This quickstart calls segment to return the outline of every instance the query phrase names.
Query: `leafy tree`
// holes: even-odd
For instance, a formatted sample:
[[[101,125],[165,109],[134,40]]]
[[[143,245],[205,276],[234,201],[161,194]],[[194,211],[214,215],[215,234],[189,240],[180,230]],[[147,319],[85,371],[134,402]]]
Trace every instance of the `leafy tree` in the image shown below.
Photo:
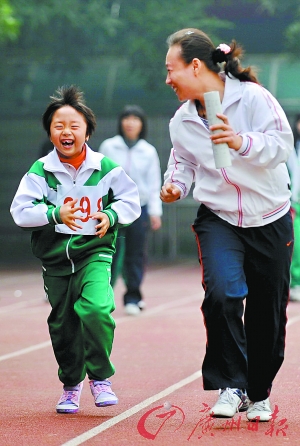
[[[0,42],[3,42],[9,39],[14,41],[17,37],[19,29],[19,24],[18,20],[14,16],[14,12],[8,0],[0,0]]]
[[[44,2],[37,0],[10,0],[21,23],[20,35],[16,43],[10,42],[2,46],[2,55],[11,61],[24,63],[24,58],[28,66],[28,77],[32,68],[38,64],[47,64],[49,70],[55,72],[61,70],[67,71],[81,69],[91,58],[108,57],[117,65],[116,58],[121,59],[125,57],[129,59],[133,70],[142,74],[146,85],[153,87],[162,73],[166,48],[165,43],[166,37],[175,30],[186,26],[205,27],[210,33],[230,24],[218,19],[206,15],[205,8],[210,4],[210,0],[175,0],[164,0],[163,7],[159,0],[144,1],[136,0],[63,0],[48,0]]]
[[[7,44],[6,49],[11,57],[22,57],[25,53],[27,60],[51,65],[52,69],[58,69],[61,63],[65,65],[64,70],[75,69],[83,64],[90,56],[103,53],[110,36],[114,34],[119,23],[111,14],[109,1],[101,0],[59,0],[48,0],[44,2],[37,0],[10,0],[22,25],[17,44]]]
[[[212,16],[208,16],[206,9],[211,3],[211,0],[175,0],[165,0],[162,7],[161,0],[154,0],[143,2],[139,0],[131,0],[130,2],[120,1],[120,10],[119,14],[120,26],[113,41],[114,48],[129,57],[133,69],[143,76],[146,86],[152,89],[156,87],[158,80],[161,80],[162,72],[164,73],[164,64],[166,49],[166,39],[168,35],[181,28],[190,27],[203,28],[214,37],[220,29],[230,26],[230,23]]]
[[[41,66],[54,76],[79,72],[93,61],[100,60],[107,71],[103,77],[99,72],[99,84],[106,81],[104,102],[108,105],[112,100],[118,76],[123,73],[125,61],[132,78],[137,79],[139,84],[146,91],[159,95],[166,90],[163,82],[165,75],[164,63],[166,50],[166,39],[169,34],[183,27],[195,27],[205,29],[217,44],[223,31],[234,28],[234,24],[221,18],[216,17],[219,5],[223,6],[232,5],[238,8],[237,0],[163,0],[65,0],[0,0],[0,77],[6,80],[8,89],[15,86],[19,89],[18,94],[27,104],[31,98],[35,78]],[[295,54],[300,51],[298,43],[300,35],[300,9],[299,0],[290,0],[286,2],[279,0],[240,0],[239,4],[252,3],[263,11],[275,14],[295,12],[295,19],[291,22],[286,31],[287,48]],[[16,35],[16,40],[10,40]],[[20,27],[17,35],[18,23]]]
[[[1,44],[0,75],[6,82],[9,89],[14,88],[13,94],[18,97],[19,105],[28,104],[31,99],[35,80],[40,67],[44,67],[52,76],[80,71],[92,58],[108,53],[107,43],[118,27],[118,21],[111,13],[111,2],[104,0],[51,0],[45,1],[35,0],[9,0],[15,12],[15,16],[20,22],[20,32],[16,42],[8,41]]]
[[[297,57],[299,57],[300,51],[299,40],[300,42],[300,5],[299,0],[290,0],[286,1],[278,0],[260,0],[261,5],[264,10],[268,11],[271,15],[282,14],[290,14],[294,18],[291,22],[286,29],[284,39],[285,37],[287,51],[293,54]]]

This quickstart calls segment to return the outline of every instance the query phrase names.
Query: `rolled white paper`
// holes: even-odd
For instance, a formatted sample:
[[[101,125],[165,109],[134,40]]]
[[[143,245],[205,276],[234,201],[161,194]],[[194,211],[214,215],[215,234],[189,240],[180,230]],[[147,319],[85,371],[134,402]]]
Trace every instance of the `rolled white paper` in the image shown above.
[[[222,109],[221,105],[220,96],[218,91],[213,91],[204,93],[204,98],[207,118],[209,126],[214,125],[223,121],[215,115],[218,113],[222,113]],[[230,149],[226,143],[216,144],[212,143],[214,160],[215,162],[215,167],[218,169],[226,167],[231,166]],[[211,133],[218,133],[222,132],[222,130],[216,130]]]

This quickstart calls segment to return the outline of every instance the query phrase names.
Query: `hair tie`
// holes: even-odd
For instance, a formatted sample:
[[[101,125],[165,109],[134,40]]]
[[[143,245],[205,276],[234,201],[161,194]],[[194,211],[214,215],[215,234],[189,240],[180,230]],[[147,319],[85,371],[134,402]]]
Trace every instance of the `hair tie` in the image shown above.
[[[223,53],[227,54],[231,52],[231,50],[230,46],[226,45],[228,44],[221,43],[216,49],[220,49]]]
[[[232,51],[230,47],[226,44],[222,43],[217,48],[212,51],[211,55],[213,63],[216,64],[220,63],[227,62],[229,58],[228,54]]]

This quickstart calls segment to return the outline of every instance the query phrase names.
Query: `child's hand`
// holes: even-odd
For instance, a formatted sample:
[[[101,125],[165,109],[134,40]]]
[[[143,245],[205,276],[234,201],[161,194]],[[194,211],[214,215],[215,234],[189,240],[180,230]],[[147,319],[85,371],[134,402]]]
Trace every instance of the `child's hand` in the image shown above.
[[[110,222],[108,217],[105,213],[99,212],[97,212],[94,214],[89,215],[89,217],[96,220],[100,220],[100,223],[95,226],[96,230],[96,235],[100,237],[98,238],[102,238],[105,235],[107,231],[110,226]]]
[[[81,211],[81,207],[75,207],[75,203],[76,204],[78,200],[76,198],[75,200],[69,201],[60,207],[60,217],[63,223],[71,229],[71,230],[76,231],[76,228],[82,229],[82,226],[78,225],[75,220],[81,219],[81,217],[75,215],[76,212]]]

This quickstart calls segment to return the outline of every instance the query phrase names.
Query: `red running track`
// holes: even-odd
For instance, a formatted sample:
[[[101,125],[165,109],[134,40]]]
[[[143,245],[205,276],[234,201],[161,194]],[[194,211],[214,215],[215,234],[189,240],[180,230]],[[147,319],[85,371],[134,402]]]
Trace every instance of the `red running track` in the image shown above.
[[[195,262],[180,265],[149,268],[143,286],[147,309],[138,317],[124,316],[121,297],[124,285],[119,281],[115,290],[117,308],[114,314],[117,324],[112,359],[116,367],[116,374],[112,377],[113,387],[119,398],[119,405],[106,408],[96,408],[86,379],[82,395],[80,413],[73,415],[55,413],[55,406],[62,390],[62,386],[57,377],[57,367],[50,343],[46,320],[49,313],[49,304],[44,301],[42,281],[39,270],[0,272],[0,318],[1,324],[0,345],[1,407],[0,430],[0,446],[73,446],[77,445],[128,446],[152,445],[157,446],[211,445],[215,446],[282,445],[300,445],[299,379],[300,361],[300,303],[291,302],[288,307],[289,321],[287,331],[286,359],[274,383],[271,400],[276,416],[273,422],[256,424],[247,422],[245,414],[237,414],[232,420],[212,419],[207,416],[207,410],[217,399],[217,392],[204,392],[202,388],[201,365],[205,348],[205,334],[200,307],[203,297],[199,265]]]

